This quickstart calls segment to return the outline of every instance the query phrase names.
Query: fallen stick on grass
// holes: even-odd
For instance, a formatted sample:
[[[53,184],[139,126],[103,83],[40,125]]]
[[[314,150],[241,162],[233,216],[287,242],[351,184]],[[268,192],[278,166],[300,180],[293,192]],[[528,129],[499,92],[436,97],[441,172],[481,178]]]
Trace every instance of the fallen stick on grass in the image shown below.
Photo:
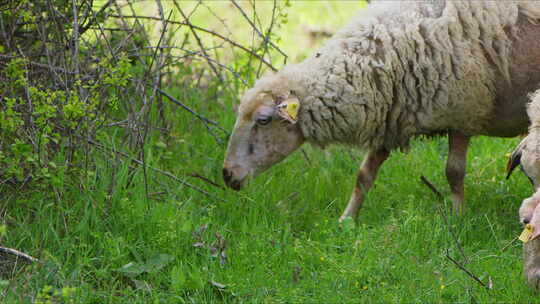
[[[452,258],[449,254],[448,249],[446,249],[446,258],[447,258],[455,264],[459,269],[463,271],[470,277],[481,285],[485,288],[487,289],[491,289],[491,287],[482,282],[478,277],[471,272],[461,264]]]
[[[446,252],[445,256],[455,265],[461,270],[474,280],[485,288],[489,290],[491,288],[492,282],[488,286],[484,283],[475,275],[470,271],[463,265],[451,257],[449,254],[448,248],[446,248]],[[468,264],[468,259],[463,250],[457,238],[453,232],[449,224],[448,219],[441,206],[439,206],[439,210],[444,220],[444,222],[453,238],[461,254],[464,258]],[[440,191],[423,175],[420,178],[423,183],[431,190],[432,190],[441,202],[443,202],[444,198]]]
[[[469,260],[468,258],[465,254],[463,249],[459,242],[459,241],[453,230],[452,231],[451,226],[449,223],[448,218],[445,212],[443,207],[444,205],[444,198],[440,191],[424,176],[422,175],[420,178],[423,183],[431,190],[436,194],[441,203],[437,206],[440,213],[443,218],[445,226],[446,226],[456,244],[456,246],[465,260],[465,264],[469,264]]]
[[[1,246],[0,247],[0,253],[2,253],[12,255],[18,257],[16,258],[21,258],[27,262],[39,262],[39,260],[27,254],[20,251],[14,249]]]

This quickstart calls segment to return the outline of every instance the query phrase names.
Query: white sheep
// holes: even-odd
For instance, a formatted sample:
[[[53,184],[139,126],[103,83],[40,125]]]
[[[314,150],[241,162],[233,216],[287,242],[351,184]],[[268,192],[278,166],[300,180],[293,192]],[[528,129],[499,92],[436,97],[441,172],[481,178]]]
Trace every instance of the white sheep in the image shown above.
[[[509,178],[513,170],[520,164],[523,171],[532,183],[535,193],[530,197],[525,199],[522,204],[519,211],[520,221],[524,224],[529,223],[537,206],[540,202],[540,89],[531,94],[531,102],[527,107],[527,112],[530,122],[528,135],[523,139],[515,150],[511,154],[507,167],[507,178]]]
[[[531,102],[527,108],[527,112],[530,122],[529,131],[528,135],[524,138],[513,152],[509,160],[507,169],[508,173],[507,178],[509,177],[515,167],[520,165],[523,171],[528,177],[533,185],[534,191],[533,195],[523,200],[522,204],[519,210],[519,217],[521,222],[525,225],[525,229],[528,233],[523,234],[520,239],[525,242],[523,247],[524,273],[530,285],[536,288],[540,288],[540,239],[536,238],[540,235],[540,89],[531,95]]]
[[[351,217],[355,218],[366,193],[373,183],[379,168],[394,148],[406,149],[411,138],[423,134],[449,134],[449,154],[446,171],[456,210],[461,208],[464,196],[463,181],[465,173],[466,153],[470,137],[475,135],[514,136],[527,129],[527,117],[525,111],[526,95],[540,83],[540,26],[536,23],[540,16],[540,4],[535,1],[439,1],[386,1],[374,2],[347,26],[334,35],[319,51],[301,63],[290,65],[274,75],[263,77],[242,98],[235,127],[230,140],[223,171],[225,183],[235,189],[240,189],[248,177],[253,177],[286,157],[306,141],[323,147],[333,143],[345,144],[366,149],[368,153],[361,166],[353,194],[340,220]]]

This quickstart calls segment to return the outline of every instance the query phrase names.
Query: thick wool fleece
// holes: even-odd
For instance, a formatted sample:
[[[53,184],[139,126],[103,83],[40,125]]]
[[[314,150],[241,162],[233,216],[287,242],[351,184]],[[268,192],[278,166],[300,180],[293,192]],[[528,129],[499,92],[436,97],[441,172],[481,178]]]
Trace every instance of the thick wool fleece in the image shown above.
[[[530,123],[530,131],[532,131],[538,128],[540,128],[540,90],[536,91],[530,95],[531,102],[528,104],[527,109],[527,113],[529,117]]]
[[[518,148],[522,151],[521,160],[522,166],[528,177],[535,182],[535,187],[539,186],[540,178],[540,90],[538,90],[530,95],[531,101],[527,106],[527,113],[530,121],[529,132],[527,136],[523,139]]]
[[[411,137],[420,134],[434,134],[453,129],[468,135],[480,134],[492,116],[496,105],[496,74],[510,82],[509,63],[513,42],[519,39],[518,22],[533,22],[540,17],[540,4],[535,1],[439,1],[375,2],[351,23],[340,31],[312,56],[301,63],[289,66],[278,73],[259,80],[246,98],[265,90],[277,95],[292,91],[300,99],[301,107],[298,122],[306,140],[321,146],[339,142],[370,149],[387,148],[406,148]]]

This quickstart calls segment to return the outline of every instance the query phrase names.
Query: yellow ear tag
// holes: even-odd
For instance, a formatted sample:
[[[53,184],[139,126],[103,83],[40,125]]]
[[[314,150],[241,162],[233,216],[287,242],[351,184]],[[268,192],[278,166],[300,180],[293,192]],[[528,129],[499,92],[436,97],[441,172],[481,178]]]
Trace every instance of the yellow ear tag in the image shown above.
[[[299,102],[296,100],[294,100],[287,104],[286,109],[287,114],[295,121],[297,120],[299,106]]]
[[[284,101],[280,104],[277,107],[280,116],[284,119],[288,121],[294,125],[297,121],[300,104],[297,98],[291,98]]]
[[[527,243],[530,239],[533,233],[534,229],[533,225],[527,224],[524,229],[520,235],[518,239],[524,243]]]

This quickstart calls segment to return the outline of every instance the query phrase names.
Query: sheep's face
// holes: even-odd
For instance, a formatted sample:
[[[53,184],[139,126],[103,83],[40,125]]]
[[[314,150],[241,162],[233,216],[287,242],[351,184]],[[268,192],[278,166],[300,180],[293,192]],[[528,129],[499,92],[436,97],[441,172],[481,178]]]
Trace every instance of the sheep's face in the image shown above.
[[[234,129],[230,139],[223,169],[224,182],[233,189],[238,190],[242,187],[248,177],[254,177],[283,159],[298,148],[305,140],[296,121],[299,105],[298,99],[290,94],[280,97],[276,97],[269,93],[252,94],[248,91],[242,100]]]
[[[526,224],[530,223],[534,214],[535,210],[540,203],[540,191],[537,191],[534,195],[528,198],[524,199],[519,209],[519,215],[521,223]]]

